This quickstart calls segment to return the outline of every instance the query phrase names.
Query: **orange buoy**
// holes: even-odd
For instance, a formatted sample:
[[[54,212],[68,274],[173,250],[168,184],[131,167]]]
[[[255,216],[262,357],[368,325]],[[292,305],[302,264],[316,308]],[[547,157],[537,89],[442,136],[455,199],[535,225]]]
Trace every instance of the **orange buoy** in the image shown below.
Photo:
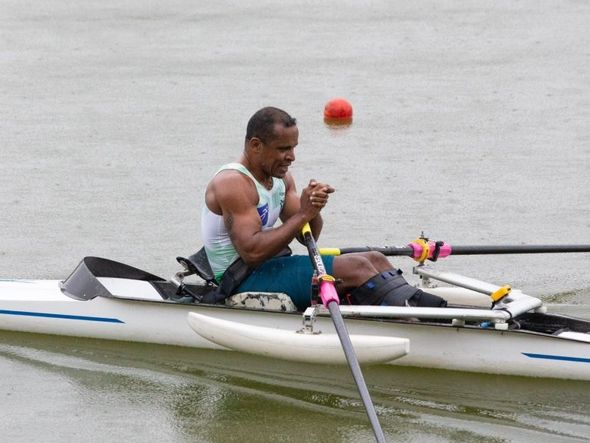
[[[324,119],[326,123],[333,124],[350,124],[352,120],[353,111],[352,106],[346,99],[342,98],[334,98],[327,102],[324,108]]]

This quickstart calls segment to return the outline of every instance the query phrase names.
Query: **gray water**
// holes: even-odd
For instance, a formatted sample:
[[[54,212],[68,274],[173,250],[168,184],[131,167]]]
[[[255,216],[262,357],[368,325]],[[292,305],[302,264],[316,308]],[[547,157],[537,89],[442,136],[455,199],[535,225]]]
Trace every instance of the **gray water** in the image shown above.
[[[64,278],[84,255],[106,256],[169,278],[177,269],[175,256],[194,252],[200,245],[198,216],[203,188],[219,164],[235,159],[241,152],[246,121],[260,106],[281,106],[298,119],[301,138],[292,172],[301,186],[311,177],[328,182],[337,189],[324,213],[325,223],[320,246],[404,245],[421,234],[455,244],[590,244],[590,4],[582,1],[414,2],[307,1],[125,2],[0,1],[0,278]],[[370,441],[371,433],[348,369],[286,363],[237,354],[39,336],[1,332],[0,337],[0,428],[5,441],[51,440],[128,441]],[[589,384],[379,366],[365,369],[365,375],[387,437],[393,441],[587,441],[590,435]],[[551,310],[590,319],[589,254],[452,257],[436,266],[500,284],[510,284],[547,301]],[[323,105],[334,96],[344,96],[354,105],[354,123],[348,128],[330,128],[322,122]],[[411,261],[396,257],[391,260],[411,277]]]

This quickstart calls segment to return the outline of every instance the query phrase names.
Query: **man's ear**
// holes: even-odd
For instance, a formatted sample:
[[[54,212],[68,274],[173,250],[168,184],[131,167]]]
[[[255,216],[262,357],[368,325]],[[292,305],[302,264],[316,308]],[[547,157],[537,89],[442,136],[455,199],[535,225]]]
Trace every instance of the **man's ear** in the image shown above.
[[[247,143],[249,149],[258,154],[262,152],[263,146],[263,142],[257,137],[252,137]]]

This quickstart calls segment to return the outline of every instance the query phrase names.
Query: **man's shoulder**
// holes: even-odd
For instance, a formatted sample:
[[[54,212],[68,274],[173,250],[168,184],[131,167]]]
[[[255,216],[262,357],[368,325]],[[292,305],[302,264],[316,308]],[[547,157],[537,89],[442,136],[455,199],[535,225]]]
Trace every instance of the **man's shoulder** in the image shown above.
[[[236,182],[250,182],[252,181],[249,176],[239,169],[234,169],[229,168],[225,169],[220,169],[213,178],[211,182],[220,182],[224,183],[229,182],[229,183]]]
[[[256,200],[258,196],[254,182],[247,176],[242,173],[238,170],[227,169],[221,171],[213,177],[208,188],[212,191],[215,198],[220,200],[233,199],[239,196],[246,196],[250,199]]]
[[[213,179],[220,177],[224,179],[228,177],[238,177],[242,178],[247,177],[251,177],[252,175],[250,171],[244,165],[240,163],[235,162],[233,163],[228,163],[221,166],[216,172]]]

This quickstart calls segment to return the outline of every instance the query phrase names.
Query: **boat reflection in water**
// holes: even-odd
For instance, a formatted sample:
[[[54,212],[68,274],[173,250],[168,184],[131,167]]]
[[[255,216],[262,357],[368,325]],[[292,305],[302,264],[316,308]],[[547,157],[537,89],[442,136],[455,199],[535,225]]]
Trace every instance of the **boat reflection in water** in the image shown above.
[[[92,439],[99,435],[112,439],[175,441],[305,441],[372,441],[372,432],[348,369],[343,366],[328,366],[289,362],[232,352],[203,350],[166,346],[2,332],[0,336],[0,362],[6,394],[0,401],[4,413],[0,421],[5,437],[25,440],[47,434],[58,439],[77,437]],[[429,440],[470,441],[488,439],[529,441],[540,438],[583,439],[590,435],[588,383],[584,382],[513,377],[381,365],[363,368],[385,435],[394,440]],[[26,391],[11,392],[11,380],[17,378]]]

